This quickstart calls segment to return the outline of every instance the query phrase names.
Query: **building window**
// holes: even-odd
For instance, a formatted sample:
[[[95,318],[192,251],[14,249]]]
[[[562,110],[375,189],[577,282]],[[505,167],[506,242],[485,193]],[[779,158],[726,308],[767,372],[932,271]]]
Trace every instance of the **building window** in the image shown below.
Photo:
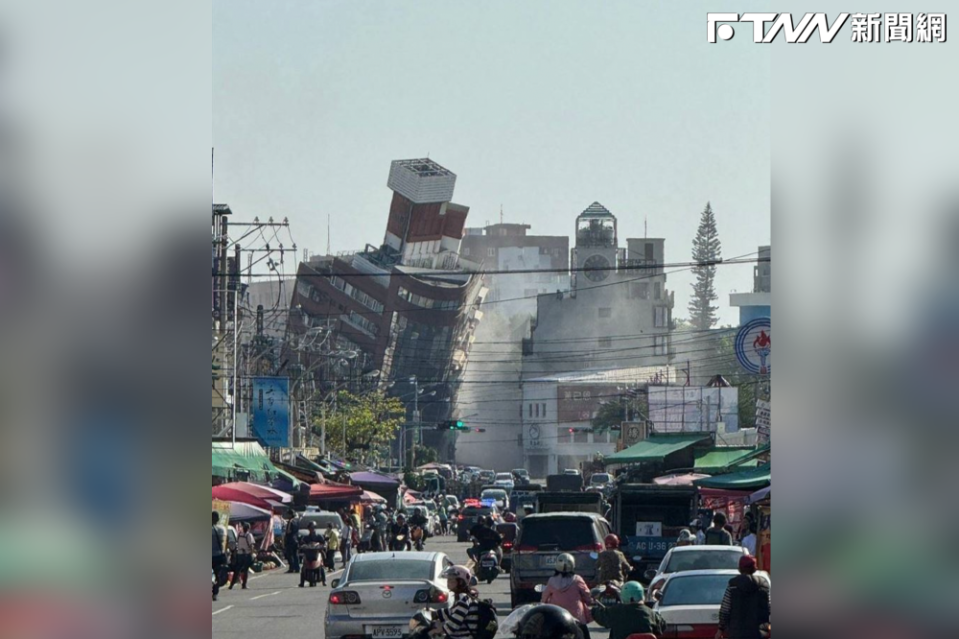
[[[535,404],[535,417],[539,418],[540,414],[540,410],[539,409],[540,405],[538,404],[539,403]]]
[[[574,432],[573,437],[573,443],[588,443],[589,435],[585,430],[581,429]]]
[[[654,285],[654,300],[658,300],[662,299],[662,283],[657,281]]]
[[[648,282],[640,282],[636,283],[632,283],[629,289],[629,297],[632,299],[649,299],[649,286]]]
[[[604,349],[608,349],[612,348],[612,337],[602,337],[598,339],[599,348]]]
[[[528,405],[529,418],[532,418],[533,416],[533,405],[531,404]]]
[[[654,327],[659,328],[663,328],[667,327],[667,308],[662,306],[654,307]]]
[[[598,309],[599,319],[611,318],[611,307],[602,307]]]
[[[493,247],[489,247],[487,253],[489,258],[490,257],[495,257],[496,255],[496,249]]]
[[[572,436],[570,432],[568,427],[562,426],[557,427],[557,443],[570,443]]]
[[[542,408],[542,417],[545,418],[546,416],[546,403],[543,403],[541,404]]]
[[[653,345],[654,355],[667,355],[667,340],[665,336],[654,336],[653,341]]]
[[[462,251],[462,253],[463,255],[468,257],[470,254],[470,247],[464,247]]]

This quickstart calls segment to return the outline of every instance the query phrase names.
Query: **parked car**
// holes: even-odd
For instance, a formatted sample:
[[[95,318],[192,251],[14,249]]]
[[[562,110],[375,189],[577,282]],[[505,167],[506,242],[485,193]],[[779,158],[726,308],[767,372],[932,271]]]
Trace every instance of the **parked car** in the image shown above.
[[[654,593],[661,588],[670,575],[681,572],[701,570],[737,570],[740,558],[749,552],[744,548],[736,546],[707,546],[697,545],[693,546],[674,547],[668,551],[657,569],[646,571],[644,577],[650,584],[647,590],[647,602],[653,602]]]
[[[481,502],[485,502],[489,500],[495,500],[496,503],[501,511],[505,511],[508,508],[509,498],[508,492],[504,489],[498,488],[485,489],[481,494]]]
[[[581,476],[580,470],[576,469],[565,469],[563,472],[564,475],[568,475]]]
[[[393,553],[356,554],[348,565],[342,577],[331,582],[332,589],[329,595],[324,636],[328,639],[341,639],[348,636],[363,636],[379,638],[400,638],[408,634],[410,617],[423,608],[438,609],[449,608],[450,594],[446,586],[448,581],[440,575],[453,563],[446,554],[433,552],[415,552]]]
[[[500,488],[503,488],[507,493],[514,489],[515,483],[511,473],[497,473],[494,480],[493,485]]]
[[[470,537],[470,530],[479,522],[480,518],[491,516],[496,523],[500,519],[498,506],[486,506],[480,505],[478,506],[470,506],[463,508],[457,519],[457,540],[460,542],[468,541]]]
[[[309,534],[308,526],[311,522],[316,524],[316,532],[321,535],[327,530],[327,524],[331,524],[339,533],[342,540],[346,533],[346,525],[341,516],[337,513],[331,511],[313,510],[308,510],[300,515],[298,537],[304,537]],[[341,554],[338,549],[335,554],[335,558],[337,561],[341,560]]]
[[[696,570],[676,573],[668,577],[661,590],[657,592],[655,608],[667,623],[667,636],[683,639],[713,638],[717,633],[720,607],[729,581],[739,574],[738,570]],[[761,571],[754,573],[771,587],[771,582],[768,573]]]
[[[565,552],[573,555],[576,563],[576,571],[591,587],[595,585],[596,561],[598,554],[605,548],[604,539],[610,532],[610,525],[604,518],[594,513],[560,512],[556,513],[534,514],[525,517],[520,524],[518,537],[514,543],[510,579],[512,608],[527,602],[538,601],[539,596],[535,590],[536,586],[544,584],[554,573],[554,565],[558,555]]]

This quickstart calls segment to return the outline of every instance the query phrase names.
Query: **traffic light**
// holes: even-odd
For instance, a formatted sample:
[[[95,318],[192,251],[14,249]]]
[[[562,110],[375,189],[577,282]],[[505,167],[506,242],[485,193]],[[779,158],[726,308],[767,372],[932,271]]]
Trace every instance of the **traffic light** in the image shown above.
[[[472,430],[461,420],[448,420],[437,425],[436,430],[444,430],[467,431]]]

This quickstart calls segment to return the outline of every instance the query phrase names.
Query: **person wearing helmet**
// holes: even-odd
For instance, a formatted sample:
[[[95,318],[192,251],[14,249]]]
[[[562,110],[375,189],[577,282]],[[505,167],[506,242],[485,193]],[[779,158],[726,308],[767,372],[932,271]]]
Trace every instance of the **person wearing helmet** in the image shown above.
[[[757,568],[756,558],[745,554],[739,561],[739,575],[730,580],[723,598],[719,614],[719,629],[716,635],[717,639],[724,637],[732,639],[758,639],[762,638],[761,626],[770,623],[770,592],[766,582],[755,575]]]
[[[518,639],[584,639],[581,626],[569,612],[557,606],[548,604],[542,604],[533,607],[526,613],[517,625],[514,635]]]
[[[477,611],[474,603],[477,597],[476,591],[471,588],[472,573],[466,566],[454,565],[446,569],[441,575],[447,579],[447,586],[453,599],[449,608],[438,610],[437,620],[430,634],[435,637],[446,637],[452,639],[469,639],[476,633],[478,625]]]
[[[605,539],[606,549],[599,554],[597,561],[597,583],[602,584],[614,583],[619,584],[625,581],[631,571],[632,567],[619,549],[619,538],[614,534],[608,534]]]
[[[610,630],[609,639],[625,639],[632,634],[650,633],[662,638],[666,631],[666,624],[661,615],[644,604],[645,593],[642,585],[634,581],[625,583],[621,591],[621,604],[606,607],[598,604],[594,606],[591,611],[593,617],[597,623]]]
[[[501,546],[503,539],[493,526],[493,519],[490,517],[485,517],[481,522],[474,526],[469,532],[475,541],[474,547],[467,549],[467,554],[474,563],[485,553],[492,550],[497,555],[498,563],[502,565],[502,553]]]
[[[569,612],[580,625],[584,639],[589,639],[589,633],[586,626],[592,619],[589,607],[592,601],[589,589],[584,580],[578,575],[574,574],[575,560],[571,554],[563,553],[557,557],[555,565],[555,574],[548,581],[541,600],[542,604],[553,604]]]
[[[676,546],[679,547],[695,545],[697,541],[689,529],[682,529],[677,540]]]

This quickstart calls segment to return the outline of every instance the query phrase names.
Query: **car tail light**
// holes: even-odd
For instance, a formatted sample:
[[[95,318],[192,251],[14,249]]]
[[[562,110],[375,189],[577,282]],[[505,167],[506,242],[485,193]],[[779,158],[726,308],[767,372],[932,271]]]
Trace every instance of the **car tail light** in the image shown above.
[[[439,590],[435,590],[431,599],[431,603],[435,603],[440,604],[448,602],[448,597],[447,593]]]
[[[465,517],[464,515],[460,515],[457,517],[458,521],[462,521],[466,518]]]
[[[506,549],[510,549],[513,547],[513,543],[511,542],[504,542],[503,544],[503,548]]]
[[[362,603],[358,592],[351,591],[344,591],[340,592],[335,592],[330,594],[329,601],[330,604],[339,605],[354,605]]]
[[[666,639],[714,639],[718,627],[715,625],[704,624],[690,625],[668,625],[664,637]]]

